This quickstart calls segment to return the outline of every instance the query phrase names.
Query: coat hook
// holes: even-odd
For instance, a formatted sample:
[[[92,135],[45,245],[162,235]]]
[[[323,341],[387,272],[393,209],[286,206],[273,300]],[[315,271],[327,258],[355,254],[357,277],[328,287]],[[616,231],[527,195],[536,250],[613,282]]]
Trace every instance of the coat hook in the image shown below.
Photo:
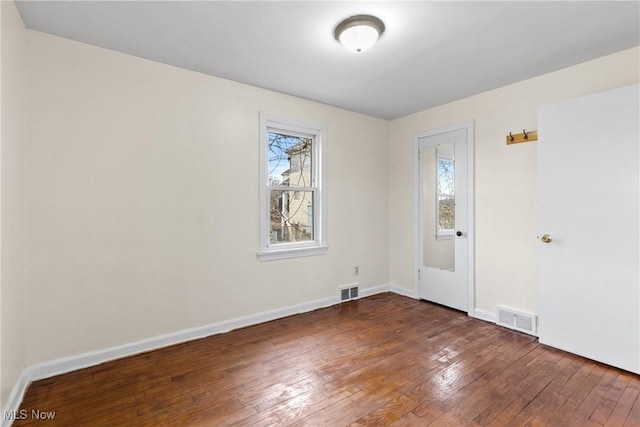
[[[514,138],[511,132],[509,133],[510,141],[514,142],[512,141],[514,141]]]
[[[528,136],[525,130],[526,129],[523,129],[524,139],[527,140],[528,138]]]

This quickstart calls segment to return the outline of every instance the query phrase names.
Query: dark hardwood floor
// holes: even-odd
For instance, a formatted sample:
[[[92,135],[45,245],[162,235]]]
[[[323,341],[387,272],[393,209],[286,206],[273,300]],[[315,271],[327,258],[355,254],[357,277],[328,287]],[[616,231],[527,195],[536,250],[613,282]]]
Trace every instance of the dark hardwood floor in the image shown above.
[[[549,425],[554,426],[640,426],[640,376],[541,345],[535,338],[496,326],[433,304],[387,293],[111,362],[31,384],[21,408],[27,417],[13,425],[116,426],[276,426],[284,425],[307,426],[436,426],[480,425],[487,426]],[[55,412],[54,420],[38,421],[31,411]]]

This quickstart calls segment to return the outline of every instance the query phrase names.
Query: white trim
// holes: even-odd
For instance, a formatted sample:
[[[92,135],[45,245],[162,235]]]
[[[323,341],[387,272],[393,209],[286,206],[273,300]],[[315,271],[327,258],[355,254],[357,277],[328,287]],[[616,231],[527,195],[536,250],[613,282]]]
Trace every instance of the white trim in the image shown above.
[[[287,248],[287,249],[274,250],[266,252],[259,252],[256,254],[257,258],[261,261],[269,261],[273,260],[291,258],[309,256],[320,255],[325,254],[328,250],[328,246],[317,246],[315,247]]]
[[[413,245],[413,273],[414,291],[419,299],[419,271],[421,267],[420,252],[420,220],[419,216],[420,194],[420,164],[419,149],[420,139],[466,128],[467,134],[467,213],[468,217],[467,226],[467,262],[468,266],[467,275],[468,288],[467,293],[467,315],[474,317],[475,307],[475,233],[474,164],[474,121],[470,120],[414,134],[413,141]]]
[[[390,283],[389,286],[389,291],[400,295],[415,299],[419,299],[419,297],[416,291],[400,286]]]
[[[414,135],[413,146],[412,144],[413,172],[413,225],[412,229],[413,239],[413,272],[412,276],[413,280],[413,291],[417,299],[419,299],[419,295],[420,269],[422,265],[422,261],[420,258],[420,245],[422,244],[420,236],[420,208],[419,208],[421,200],[420,195],[420,164],[421,160],[420,157],[419,138]]]
[[[492,323],[496,324],[496,317],[495,313],[487,310],[479,309],[475,308],[473,316],[474,317],[478,319]]]
[[[24,369],[12,389],[6,404],[2,412],[0,422],[0,426],[5,427],[11,426],[14,420],[8,419],[6,418],[6,414],[12,412],[17,413],[18,410],[28,387],[32,380],[29,377],[29,371],[28,369]]]
[[[367,297],[376,294],[387,292],[389,291],[389,285],[378,285],[380,286],[376,286],[364,289],[362,287],[360,290],[360,294],[359,298]]]
[[[467,171],[467,200],[468,206],[467,210],[468,218],[468,232],[467,236],[468,244],[467,248],[468,252],[467,260],[468,264],[468,314],[471,315],[476,312],[476,304],[475,297],[476,293],[475,282],[475,168],[475,156],[474,152],[475,142],[475,130],[473,121],[469,121],[464,123],[467,128],[467,156],[468,160]]]
[[[326,173],[327,127],[324,125],[277,117],[260,112],[259,117],[260,128],[259,133],[259,156],[260,160],[259,171],[260,176],[259,183],[259,245],[256,257],[261,261],[265,261],[304,256],[321,255],[327,253],[327,218]],[[283,133],[315,138],[312,146],[312,187],[286,187],[290,190],[310,189],[314,194],[313,212],[314,222],[314,240],[306,242],[286,243],[274,245],[270,243],[270,237],[269,210],[268,206],[269,198],[267,180],[268,176],[268,138],[269,128]]]

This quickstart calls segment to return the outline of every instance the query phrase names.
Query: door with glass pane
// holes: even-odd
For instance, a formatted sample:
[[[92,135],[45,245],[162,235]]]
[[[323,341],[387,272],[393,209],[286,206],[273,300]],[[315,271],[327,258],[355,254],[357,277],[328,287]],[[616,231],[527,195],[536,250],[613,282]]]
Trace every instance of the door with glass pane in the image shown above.
[[[467,311],[468,307],[468,204],[467,190],[468,138],[469,128],[463,127],[454,130],[442,131],[435,130],[418,135],[419,207],[419,252],[418,285],[420,298],[460,310]]]

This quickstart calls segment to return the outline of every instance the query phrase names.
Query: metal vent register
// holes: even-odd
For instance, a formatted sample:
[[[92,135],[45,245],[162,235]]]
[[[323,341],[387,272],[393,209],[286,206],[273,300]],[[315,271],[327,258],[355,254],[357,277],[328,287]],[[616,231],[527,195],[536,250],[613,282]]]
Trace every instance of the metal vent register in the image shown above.
[[[355,299],[359,297],[359,286],[360,285],[356,284],[354,285],[350,285],[346,287],[343,287],[339,289],[340,293],[340,300],[343,301],[349,301],[347,300]]]
[[[537,336],[537,316],[533,314],[519,311],[510,308],[499,306],[497,306],[497,319],[496,324],[512,329],[532,335]]]

